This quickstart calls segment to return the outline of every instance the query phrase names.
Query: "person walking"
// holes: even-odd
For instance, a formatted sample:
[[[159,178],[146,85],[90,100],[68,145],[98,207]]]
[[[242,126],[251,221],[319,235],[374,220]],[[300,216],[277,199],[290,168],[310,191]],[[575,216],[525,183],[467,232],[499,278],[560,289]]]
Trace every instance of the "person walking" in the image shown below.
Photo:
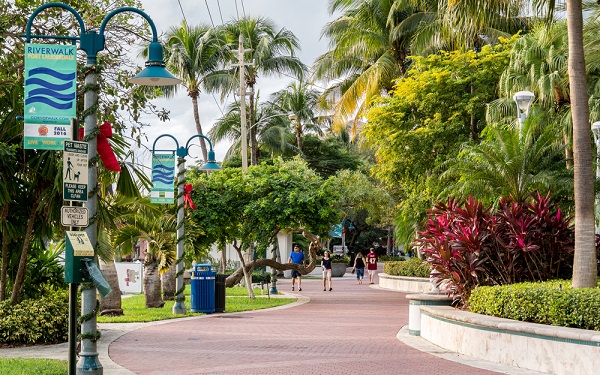
[[[369,282],[370,284],[374,284],[375,275],[377,270],[377,267],[378,257],[374,250],[374,248],[370,248],[370,252],[366,255],[367,261],[367,265],[369,277]]]
[[[301,265],[305,265],[305,260],[304,253],[300,251],[300,247],[298,245],[294,245],[294,251],[290,255],[289,260],[288,258],[288,263],[292,263]],[[298,279],[298,291],[302,291],[301,282],[301,273],[298,271],[293,269],[291,273],[292,277],[292,291],[294,291],[296,278]]]
[[[358,252],[355,258],[353,267],[356,274],[357,284],[362,284],[362,281],[364,276],[365,262],[361,252]]]
[[[324,256],[321,261],[321,266],[323,269],[323,287],[324,287],[323,291],[327,291],[326,284],[327,280],[329,283],[329,291],[332,291],[332,260],[331,260],[329,251],[325,251]]]

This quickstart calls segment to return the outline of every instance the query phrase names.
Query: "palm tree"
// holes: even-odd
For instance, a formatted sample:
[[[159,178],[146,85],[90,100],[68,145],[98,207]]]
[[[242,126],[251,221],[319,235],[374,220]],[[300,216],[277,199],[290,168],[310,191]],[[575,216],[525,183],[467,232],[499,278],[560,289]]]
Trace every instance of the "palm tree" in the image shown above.
[[[555,127],[538,125],[538,120],[531,115],[520,131],[511,127],[490,126],[483,132],[489,135],[482,143],[464,146],[458,157],[447,162],[448,168],[441,177],[452,177],[453,182],[440,195],[440,199],[452,195],[464,198],[470,195],[494,204],[499,197],[511,197],[516,201],[525,201],[533,191],[551,191],[554,196],[570,197],[572,189],[572,176],[561,164],[565,161],[561,154],[563,146],[557,146]]]
[[[592,152],[590,138],[590,125],[587,78],[584,54],[582,0],[569,0],[567,4],[567,23],[569,47],[568,71],[569,75],[571,106],[571,111],[573,122],[574,178],[575,206],[575,247],[572,284],[574,288],[597,287],[597,258],[595,244],[594,193],[594,177],[592,163]]]
[[[401,28],[402,21],[418,10],[405,1],[399,1],[407,7],[398,6],[393,0],[375,0],[371,1],[355,0],[329,0],[329,13],[342,12],[341,16],[326,26],[322,34],[329,39],[332,47],[329,51],[318,57],[313,67],[314,79],[326,82],[336,82],[323,93],[322,103],[325,107],[334,102],[334,125],[337,130],[345,129],[347,119],[354,119],[352,133],[356,137],[358,121],[364,114],[374,98],[392,89],[394,79],[401,77],[406,71],[411,39],[415,28],[405,23]]]
[[[160,274],[166,272],[170,266],[175,261],[176,253],[175,249],[176,243],[176,215],[152,215],[147,213],[139,212],[132,216],[124,218],[113,238],[113,244],[118,247],[124,253],[131,253],[138,240],[145,240],[148,244],[148,249],[145,255],[144,264],[144,290],[146,301],[146,308],[155,308],[164,306],[164,301],[161,296]]]
[[[293,82],[287,86],[284,90],[277,92],[272,95],[272,102],[276,104],[284,113],[287,112],[292,123],[294,130],[298,150],[302,151],[302,140],[305,131],[311,131],[321,135],[323,134],[321,127],[315,123],[316,117],[315,110],[317,106],[320,93],[316,90],[309,88],[307,84],[302,82]]]
[[[258,105],[258,99],[254,102],[255,108],[251,112],[253,116],[252,121],[257,139],[256,151],[257,157],[260,157],[262,151],[266,151],[273,155],[283,155],[288,153],[295,149],[291,140],[293,136],[289,130],[289,121],[287,113],[280,110],[279,108],[268,103],[262,105]],[[209,137],[216,142],[227,139],[233,142],[231,148],[226,152],[225,160],[230,160],[240,155],[241,146],[240,121],[240,107],[238,102],[234,102],[228,106],[227,111],[224,116],[217,120],[212,128],[209,132]]]
[[[253,115],[257,80],[259,76],[267,76],[292,75],[296,77],[302,77],[306,69],[305,65],[301,62],[295,54],[299,49],[299,42],[293,33],[283,28],[276,32],[276,25],[270,20],[265,18],[258,18],[244,17],[225,25],[225,32],[231,49],[237,49],[240,33],[244,39],[244,47],[247,51],[245,61],[253,62],[245,70],[245,79],[249,92],[249,120],[249,132],[251,155],[251,165],[257,165],[258,157],[257,129],[254,122],[257,117]],[[237,86],[231,82],[226,86],[231,90]]]
[[[199,115],[198,98],[203,88],[208,92],[213,92],[223,85],[219,82],[223,77],[217,74],[224,60],[224,56],[228,54],[226,50],[226,43],[220,29],[211,27],[207,25],[188,26],[185,19],[181,26],[171,28],[167,34],[166,53],[166,65],[176,76],[182,80],[182,84],[186,89],[188,95],[192,101],[197,134],[203,134]],[[204,160],[207,161],[207,150],[204,139],[200,137],[200,143]],[[165,92],[168,96],[173,95],[178,86],[174,86],[170,88],[165,88]]]

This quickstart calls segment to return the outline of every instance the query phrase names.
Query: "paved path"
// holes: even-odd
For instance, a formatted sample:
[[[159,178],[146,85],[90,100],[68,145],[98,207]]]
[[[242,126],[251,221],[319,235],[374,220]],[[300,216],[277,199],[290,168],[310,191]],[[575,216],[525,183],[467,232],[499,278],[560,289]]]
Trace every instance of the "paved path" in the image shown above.
[[[303,280],[303,290],[294,294],[305,297],[298,303],[281,308],[237,314],[219,314],[167,322],[163,324],[147,326],[122,335],[108,346],[111,360],[136,374],[152,375],[185,374],[275,374],[332,375],[373,374],[482,375],[502,373],[509,374],[526,374],[518,370],[469,360],[424,343],[425,340],[408,335],[400,329],[408,323],[408,304],[405,294],[383,290],[368,284],[358,285],[350,274],[342,278],[334,278],[333,291],[323,291],[321,280]],[[290,280],[279,280],[278,289],[291,293]],[[451,359],[447,360],[410,346],[410,342]],[[473,365],[496,370],[490,371],[456,362],[464,359]]]

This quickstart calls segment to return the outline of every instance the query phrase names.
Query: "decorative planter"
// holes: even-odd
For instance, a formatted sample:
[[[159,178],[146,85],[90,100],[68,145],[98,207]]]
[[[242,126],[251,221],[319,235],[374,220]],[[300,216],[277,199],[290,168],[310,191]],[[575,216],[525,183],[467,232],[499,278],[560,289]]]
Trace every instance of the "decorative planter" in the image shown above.
[[[332,277],[341,277],[346,273],[346,269],[347,267],[346,263],[332,263]]]

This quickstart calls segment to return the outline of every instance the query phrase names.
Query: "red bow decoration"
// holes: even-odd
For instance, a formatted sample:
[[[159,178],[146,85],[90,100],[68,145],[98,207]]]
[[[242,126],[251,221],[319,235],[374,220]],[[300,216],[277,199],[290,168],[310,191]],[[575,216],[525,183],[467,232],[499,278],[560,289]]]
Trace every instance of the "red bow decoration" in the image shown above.
[[[197,208],[193,202],[193,201],[190,194],[191,193],[193,189],[192,184],[184,184],[184,207],[186,208],[190,208],[193,210],[197,209]]]
[[[111,123],[105,122],[99,126],[99,133],[97,141],[97,151],[103,163],[108,170],[116,171],[121,172],[121,168],[114,152],[108,141],[108,138],[112,138],[112,132]],[[83,139],[84,135],[84,129],[80,127],[79,132],[79,140]]]

